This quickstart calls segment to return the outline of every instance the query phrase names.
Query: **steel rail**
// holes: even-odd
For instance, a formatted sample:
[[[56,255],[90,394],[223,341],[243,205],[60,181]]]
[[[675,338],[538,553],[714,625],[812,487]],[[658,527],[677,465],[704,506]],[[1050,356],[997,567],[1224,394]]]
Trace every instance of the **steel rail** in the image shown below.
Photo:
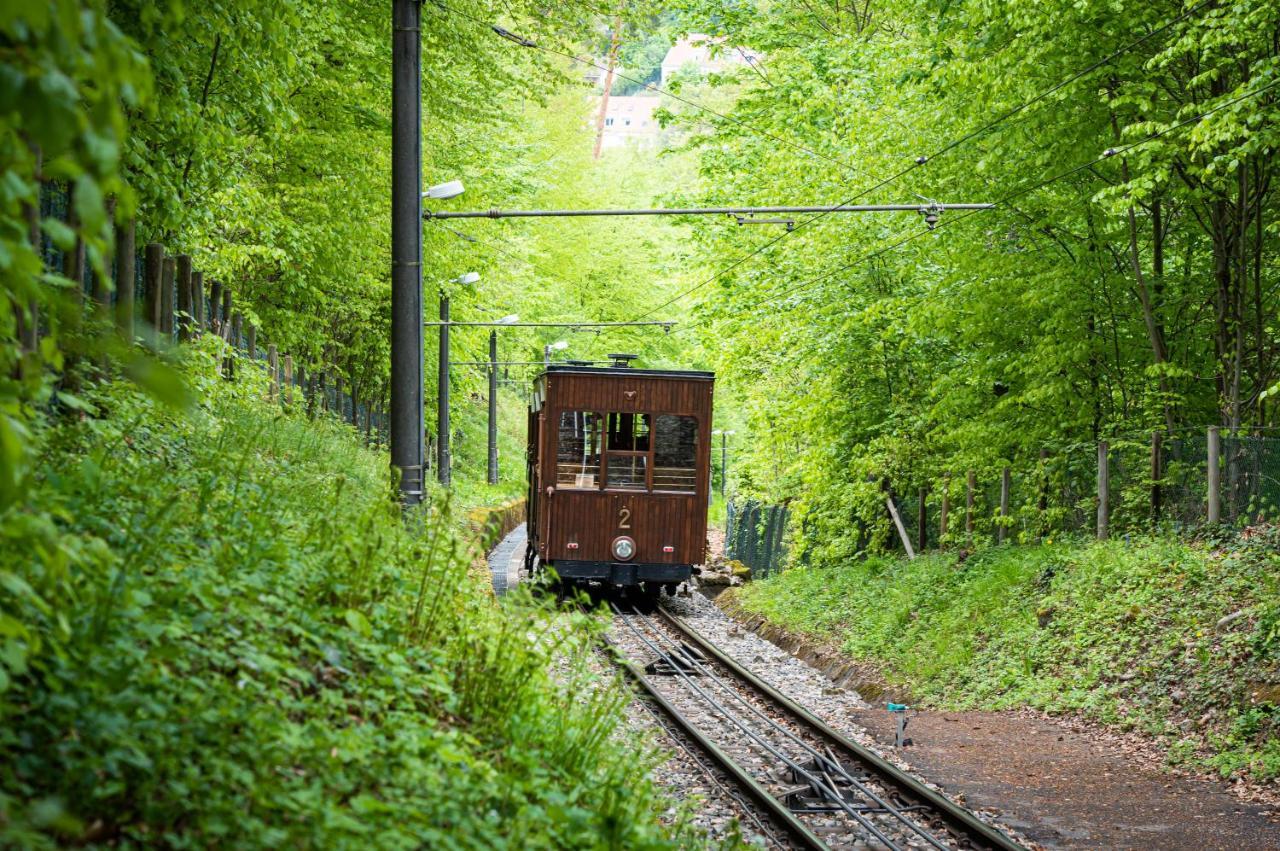
[[[679,729],[693,740],[718,766],[728,774],[795,839],[811,851],[831,851],[828,846],[735,761],[703,733],[657,690],[635,663],[626,659],[615,643],[606,637],[604,641],[613,653],[615,661],[632,680],[637,683],[676,725]]]
[[[974,814],[873,752],[836,731],[823,721],[742,666],[677,616],[660,608],[658,613],[677,629],[686,635],[694,644],[762,694],[775,702],[838,748],[848,753],[886,780],[931,805],[952,828],[985,845],[1006,851],[1027,851],[1023,846],[1015,842],[1003,832],[977,818]]]
[[[889,204],[867,205],[850,204],[791,206],[738,206],[716,207],[585,209],[533,210],[503,210],[499,209],[464,211],[423,211],[424,219],[494,219],[517,218],[694,215],[733,215],[750,216],[758,214],[830,213],[891,212],[943,212],[947,210],[984,210],[995,206],[989,203],[958,203],[952,204],[922,202],[914,204]]]
[[[732,698],[766,724],[781,734],[810,755],[832,789],[838,785],[828,774],[828,767],[847,781],[856,790],[930,845],[942,851],[946,851],[948,846],[907,816],[903,810],[890,803],[847,771],[842,764],[827,753],[823,753],[793,732],[767,716],[743,697],[741,693],[725,682],[705,665],[695,658],[669,636],[663,636],[694,669],[700,671]]]
[[[899,847],[874,824],[845,800],[834,787],[829,786],[813,773],[766,740],[695,683],[689,675],[681,669],[675,658],[650,642],[621,611],[615,607],[615,612],[624,617],[624,622],[650,650],[657,654],[660,659],[666,661],[687,686],[720,714],[724,719],[737,728],[757,745],[790,768],[796,776],[803,777],[812,789],[827,798],[833,805],[845,813],[876,839],[893,851],[899,851]]]

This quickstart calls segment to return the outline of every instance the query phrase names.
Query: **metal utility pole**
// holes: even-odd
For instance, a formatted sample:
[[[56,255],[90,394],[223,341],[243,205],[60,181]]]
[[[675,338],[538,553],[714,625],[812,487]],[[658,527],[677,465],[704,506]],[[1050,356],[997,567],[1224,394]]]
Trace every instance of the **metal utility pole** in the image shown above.
[[[449,407],[450,403],[449,348],[450,316],[450,303],[448,294],[442,290],[440,296],[440,309],[438,375],[437,473],[439,482],[446,487],[451,483],[450,428]]]
[[[489,338],[488,403],[488,484],[498,484],[497,409],[497,395],[498,375],[497,352],[497,330],[491,330]]]
[[[604,82],[603,91],[596,122],[596,134],[593,152],[593,157],[597,161],[600,157],[608,104],[613,83],[620,41],[622,22],[621,9],[615,18],[611,36],[606,75]]]
[[[419,0],[393,0],[392,109],[392,273],[390,410],[390,462],[401,471],[400,489],[403,506],[421,504],[423,493],[424,437],[423,393],[421,137],[421,45]]]

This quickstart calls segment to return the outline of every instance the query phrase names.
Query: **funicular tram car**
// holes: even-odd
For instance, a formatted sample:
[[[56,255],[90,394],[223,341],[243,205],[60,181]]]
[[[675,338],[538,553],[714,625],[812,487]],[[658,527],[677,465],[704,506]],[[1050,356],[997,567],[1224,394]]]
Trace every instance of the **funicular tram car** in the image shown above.
[[[636,589],[651,595],[664,588],[670,593],[705,560],[714,373],[632,368],[632,355],[611,355],[612,367],[595,367],[573,362],[549,365],[535,381],[529,421],[528,571],[541,565],[552,567],[562,582]]]

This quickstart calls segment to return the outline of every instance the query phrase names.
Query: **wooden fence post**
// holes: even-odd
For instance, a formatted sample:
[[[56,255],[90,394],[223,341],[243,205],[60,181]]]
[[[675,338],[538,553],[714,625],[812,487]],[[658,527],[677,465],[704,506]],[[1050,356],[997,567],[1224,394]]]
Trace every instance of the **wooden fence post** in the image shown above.
[[[246,342],[248,358],[251,362],[256,361],[257,349],[256,337],[257,333],[257,329],[256,325],[249,325],[246,329]]]
[[[941,503],[939,523],[939,548],[945,546],[945,540],[948,530],[948,517],[950,505],[950,475],[944,476],[944,480],[941,498]]]
[[[157,243],[148,243],[145,249],[144,264],[144,304],[143,311],[145,321],[158,331],[160,327],[160,319],[162,270],[164,255],[163,247]]]
[[[166,335],[168,341],[172,342],[174,327],[175,301],[176,269],[176,262],[174,257],[167,257],[163,259],[162,269],[161,296],[161,309],[160,316],[162,333]]]
[[[1220,459],[1221,447],[1219,427],[1212,426],[1208,428],[1207,439],[1207,523],[1216,524],[1221,521],[1220,504]]]
[[[199,336],[204,327],[205,319],[205,312],[204,277],[202,272],[197,271],[192,273],[192,283],[191,287],[193,316],[193,336]]]
[[[232,295],[230,287],[224,286],[222,292],[222,326],[221,335],[224,340],[230,340],[230,331],[233,317],[232,306]]]
[[[292,406],[294,399],[294,362],[291,354],[286,354],[284,360],[284,397],[287,405]]]
[[[927,523],[927,501],[928,489],[927,485],[922,485],[919,489],[917,543],[917,550],[922,553],[926,550],[928,538]]]
[[[220,337],[224,337],[223,326],[228,318],[220,313],[223,294],[223,284],[217,280],[213,280],[210,285],[209,292],[209,301],[210,305],[209,316],[209,327],[214,334]]]
[[[279,367],[277,347],[273,344],[269,344],[267,355],[269,375],[269,397],[272,402],[277,401],[280,389],[279,382]]]
[[[116,324],[120,333],[127,341],[132,342],[134,338],[134,314],[136,267],[135,223],[132,218],[117,228],[115,249],[116,261]]]
[[[1002,468],[999,514],[999,522],[997,532],[997,543],[1001,544],[1005,541],[1008,517],[1011,477],[1010,467],[1006,465]]]
[[[1100,441],[1097,447],[1097,491],[1098,499],[1096,536],[1098,540],[1107,540],[1109,536],[1109,445],[1107,441]]]
[[[179,342],[187,342],[192,338],[191,324],[194,310],[192,302],[192,264],[190,255],[182,254],[177,256],[177,298],[178,320]]]
[[[1153,431],[1151,435],[1151,477],[1152,481],[1151,488],[1151,512],[1153,525],[1159,523],[1162,510],[1162,489],[1161,482],[1163,475],[1162,436],[1159,431]]]
[[[231,350],[228,354],[226,360],[226,376],[229,380],[234,378],[235,374],[235,364],[236,354],[235,349],[238,345],[241,339],[242,321],[242,314],[237,311],[232,314],[231,321],[231,331],[230,338]]]
[[[966,534],[972,544],[972,538],[974,526],[974,507],[976,484],[976,474],[971,470],[967,472],[966,491],[966,507],[965,524]]]

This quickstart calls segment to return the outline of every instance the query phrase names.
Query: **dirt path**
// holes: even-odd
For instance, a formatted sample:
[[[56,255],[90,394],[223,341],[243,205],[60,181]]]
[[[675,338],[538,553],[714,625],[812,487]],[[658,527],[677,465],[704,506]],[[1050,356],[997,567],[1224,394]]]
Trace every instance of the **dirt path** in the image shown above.
[[[997,810],[1001,818],[1047,848],[1224,849],[1280,849],[1280,825],[1267,819],[1263,807],[1244,804],[1217,783],[1175,776],[1115,751],[1114,746],[1052,720],[1009,713],[979,712],[922,712],[911,720],[907,732],[915,743],[903,753],[917,770],[972,807]],[[883,746],[893,746],[895,721],[885,710],[860,710],[854,716]]]

